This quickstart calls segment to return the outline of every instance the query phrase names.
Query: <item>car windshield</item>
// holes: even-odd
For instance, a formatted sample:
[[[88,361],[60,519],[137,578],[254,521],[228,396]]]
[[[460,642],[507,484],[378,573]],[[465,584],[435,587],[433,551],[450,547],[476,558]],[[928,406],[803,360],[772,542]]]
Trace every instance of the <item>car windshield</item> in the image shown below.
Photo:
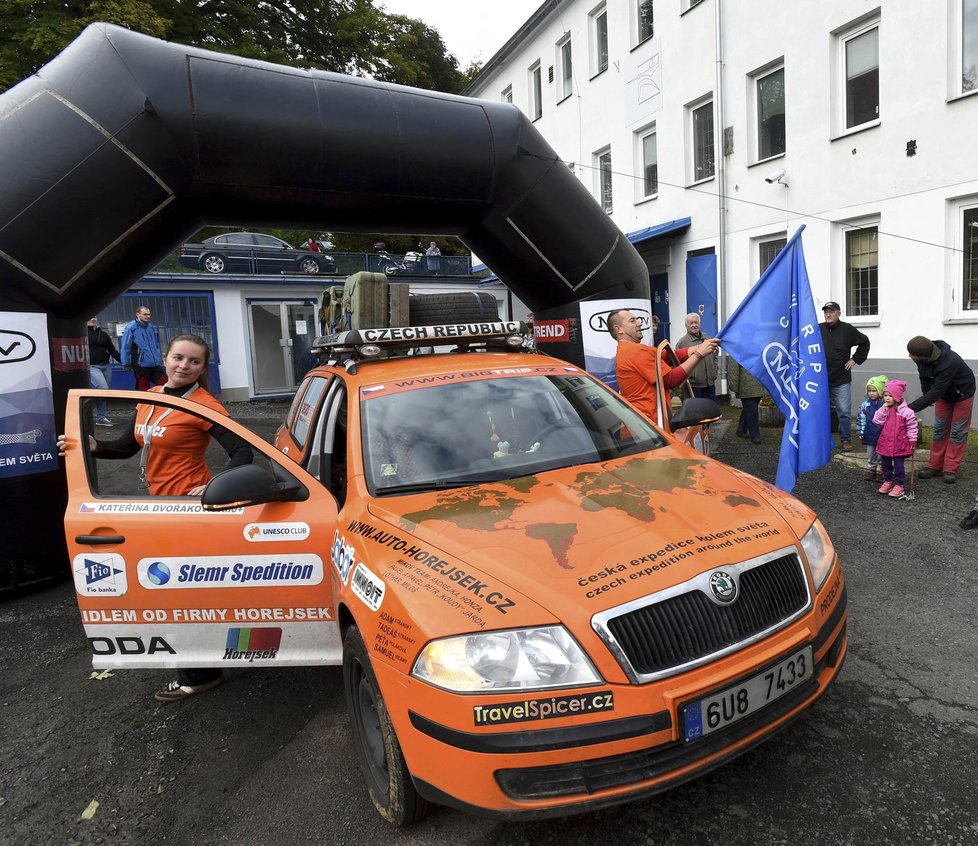
[[[622,402],[615,392],[581,375],[530,375],[457,382],[387,393],[381,386],[366,389],[361,403],[362,437],[367,484],[372,494],[377,496],[492,482],[639,453],[664,446],[665,440],[652,425]]]

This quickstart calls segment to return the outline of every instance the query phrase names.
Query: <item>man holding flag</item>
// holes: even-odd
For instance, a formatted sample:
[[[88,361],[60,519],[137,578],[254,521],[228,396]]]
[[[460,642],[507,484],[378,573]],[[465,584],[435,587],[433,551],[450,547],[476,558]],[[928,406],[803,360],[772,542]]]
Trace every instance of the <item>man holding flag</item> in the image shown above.
[[[786,419],[775,485],[788,492],[793,490],[798,474],[823,466],[831,459],[832,442],[829,420],[829,390],[825,354],[804,258],[801,239],[802,225],[789,241],[727,321],[717,338],[723,349],[763,383]]]

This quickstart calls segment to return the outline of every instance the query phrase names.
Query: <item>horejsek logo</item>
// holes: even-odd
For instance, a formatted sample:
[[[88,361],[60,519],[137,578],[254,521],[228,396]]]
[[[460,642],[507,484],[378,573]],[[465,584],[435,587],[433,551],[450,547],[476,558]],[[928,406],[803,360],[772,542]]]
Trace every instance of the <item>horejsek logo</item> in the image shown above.
[[[589,713],[601,712],[614,710],[613,691],[598,692],[535,700],[530,700],[473,706],[474,724],[480,726],[551,719]]]

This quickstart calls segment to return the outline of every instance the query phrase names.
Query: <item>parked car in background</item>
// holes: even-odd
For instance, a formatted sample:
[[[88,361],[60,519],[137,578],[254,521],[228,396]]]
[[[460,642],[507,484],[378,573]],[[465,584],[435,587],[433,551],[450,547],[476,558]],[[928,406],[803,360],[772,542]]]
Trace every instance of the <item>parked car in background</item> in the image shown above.
[[[181,246],[178,261],[184,267],[216,274],[228,272],[274,274],[283,273],[332,274],[337,272],[337,264],[333,257],[325,253],[298,249],[276,237],[259,233],[238,232],[225,234],[206,239],[200,244],[187,243]]]

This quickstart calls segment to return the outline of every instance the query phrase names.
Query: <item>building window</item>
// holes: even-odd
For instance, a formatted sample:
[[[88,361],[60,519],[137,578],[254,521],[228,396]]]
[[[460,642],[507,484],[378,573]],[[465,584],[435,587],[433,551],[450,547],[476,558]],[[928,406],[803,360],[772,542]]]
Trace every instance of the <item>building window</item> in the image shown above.
[[[513,91],[511,85],[504,89],[501,96],[501,100],[506,103],[513,103]]]
[[[529,94],[530,114],[531,120],[538,120],[542,115],[542,83],[541,66],[539,60],[535,64],[530,67],[528,72],[529,76]]]
[[[658,192],[657,135],[654,125],[649,129],[639,134],[639,142],[640,164],[642,179],[641,199],[648,199],[656,196]]]
[[[779,253],[786,245],[787,239],[783,237],[758,242],[758,261],[759,277],[763,274]]]
[[[845,130],[878,120],[879,116],[879,25],[877,23],[843,39],[845,82],[844,96],[845,102]]]
[[[971,91],[978,90],[978,0],[961,0],[961,92],[965,93]]]
[[[871,226],[858,229],[848,230],[845,235],[847,314],[854,317],[861,316],[873,316],[878,314],[878,226]]]
[[[636,45],[641,43],[654,35],[654,29],[653,0],[635,0],[636,19],[637,29],[637,36]]]
[[[591,45],[592,50],[591,65],[592,77],[607,70],[609,61],[608,32],[608,26],[607,9],[604,3],[590,13],[589,19],[590,23]]]
[[[782,154],[786,152],[785,129],[785,81],[784,68],[780,67],[772,72],[756,78],[757,153],[758,161]]]
[[[692,182],[697,182],[713,177],[715,166],[713,104],[712,99],[704,103],[688,107],[689,121],[689,137],[691,141]]]
[[[978,207],[964,210],[963,217],[963,288],[962,305],[965,310],[978,310]]]
[[[604,211],[610,215],[613,211],[612,163],[610,147],[595,153],[594,156],[598,179],[598,198]]]
[[[558,102],[573,94],[573,74],[572,51],[570,33],[557,43],[557,62],[559,74]]]

